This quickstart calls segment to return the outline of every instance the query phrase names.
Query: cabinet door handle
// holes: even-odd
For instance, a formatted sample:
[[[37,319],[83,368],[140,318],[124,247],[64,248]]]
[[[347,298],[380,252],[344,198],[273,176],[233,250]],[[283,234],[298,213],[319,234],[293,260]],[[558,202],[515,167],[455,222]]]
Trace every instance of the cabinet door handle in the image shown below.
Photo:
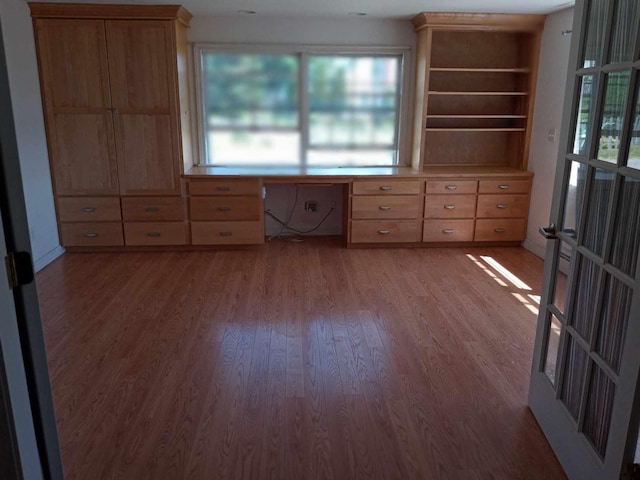
[[[149,237],[159,237],[162,235],[158,232],[148,232],[147,235]]]
[[[498,227],[500,228],[495,228],[494,232],[495,231],[497,233],[502,233],[506,232],[506,229],[504,228],[502,228]]]
[[[160,209],[157,207],[147,207],[146,206],[145,211],[150,212],[158,212]]]
[[[497,204],[497,208],[500,209],[504,209],[508,208],[508,205],[504,204]]]
[[[84,236],[89,238],[93,238],[98,237],[98,233],[90,232],[89,233],[85,233]]]
[[[447,185],[444,187],[448,190],[455,190],[457,189],[457,185],[449,184],[451,185]]]
[[[387,211],[391,210],[391,206],[379,206],[379,209],[383,211]]]
[[[390,234],[390,230],[378,230],[378,233],[382,235],[385,235]]]
[[[223,231],[218,234],[221,236],[232,236],[232,232],[230,231]]]
[[[228,186],[219,186],[215,188],[217,189],[215,190],[220,191],[230,191],[230,187]]]
[[[510,188],[510,185],[506,184],[501,184],[503,185],[499,185],[499,189],[505,190]]]
[[[442,233],[447,234],[452,234],[456,231],[454,229],[446,228],[448,229],[444,229],[443,228]]]
[[[384,185],[385,186],[380,186],[379,189],[383,191],[388,191],[392,190],[392,186]]]
[[[231,207],[225,206],[222,206],[218,207],[219,212],[220,211],[225,212],[231,211]]]
[[[443,206],[445,207],[443,208],[450,210],[455,209],[455,205],[453,204],[447,204]]]
[[[82,211],[87,213],[91,213],[96,211],[97,210],[93,207],[84,207],[86,208],[82,208]]]

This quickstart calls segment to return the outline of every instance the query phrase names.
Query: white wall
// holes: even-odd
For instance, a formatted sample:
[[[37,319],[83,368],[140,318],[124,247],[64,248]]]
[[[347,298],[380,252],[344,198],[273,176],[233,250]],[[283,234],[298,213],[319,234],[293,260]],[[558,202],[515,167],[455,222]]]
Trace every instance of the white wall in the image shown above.
[[[59,243],[55,215],[42,108],[32,23],[28,6],[25,0],[0,0],[0,21],[2,26],[15,126],[31,240],[32,251],[36,269],[40,269],[64,252]]]
[[[573,14],[573,7],[549,15],[546,20],[542,41],[530,153],[528,169],[534,173],[527,237],[523,245],[538,256],[544,257],[546,241],[538,232],[538,227],[548,225],[549,219],[559,147],[558,141],[560,134],[564,96],[568,65],[571,35],[562,35],[561,31],[572,30]],[[550,129],[556,129],[555,139],[551,142],[548,138]]]

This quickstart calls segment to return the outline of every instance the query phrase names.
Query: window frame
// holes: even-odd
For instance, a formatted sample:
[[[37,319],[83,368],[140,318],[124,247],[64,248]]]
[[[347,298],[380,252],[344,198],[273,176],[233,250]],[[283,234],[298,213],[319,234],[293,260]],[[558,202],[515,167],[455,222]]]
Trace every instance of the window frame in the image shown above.
[[[206,124],[204,103],[205,95],[205,77],[202,73],[202,54],[208,52],[237,54],[296,55],[299,60],[298,83],[299,88],[298,111],[299,119],[297,131],[300,135],[300,149],[298,162],[294,167],[301,168],[308,168],[309,136],[309,98],[307,90],[308,78],[309,56],[317,55],[372,56],[400,56],[399,72],[401,76],[398,94],[400,98],[396,116],[397,163],[390,165],[364,165],[360,166],[344,165],[337,166],[333,168],[385,168],[406,166],[410,165],[410,151],[412,112],[410,107],[413,97],[412,81],[413,73],[412,51],[410,47],[396,46],[336,46],[288,45],[225,44],[194,43],[191,51],[194,76],[194,120],[197,134],[194,142],[196,165],[212,167],[227,167],[228,165],[207,163]],[[313,166],[312,168],[332,168],[321,166]],[[256,166],[247,164],[248,169]],[[283,166],[274,163],[274,167]]]

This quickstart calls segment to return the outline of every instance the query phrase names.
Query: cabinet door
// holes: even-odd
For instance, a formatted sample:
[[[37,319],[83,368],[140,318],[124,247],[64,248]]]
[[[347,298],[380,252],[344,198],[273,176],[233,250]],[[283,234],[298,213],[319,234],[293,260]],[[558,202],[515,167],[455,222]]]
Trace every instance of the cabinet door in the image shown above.
[[[180,160],[178,150],[175,44],[172,21],[106,21],[106,30],[114,121],[120,185],[120,193],[124,195],[163,195],[180,194]]]
[[[104,21],[98,20],[60,20],[38,19],[35,24],[37,36],[41,81],[43,91],[52,170],[55,190],[58,195],[101,195],[118,194],[119,190],[111,114],[109,110],[111,105],[108,76]]]

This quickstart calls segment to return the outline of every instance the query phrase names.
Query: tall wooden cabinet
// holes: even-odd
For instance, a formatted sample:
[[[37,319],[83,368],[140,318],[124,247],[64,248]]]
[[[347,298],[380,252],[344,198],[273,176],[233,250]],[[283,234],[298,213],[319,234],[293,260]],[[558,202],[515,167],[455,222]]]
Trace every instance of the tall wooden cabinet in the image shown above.
[[[181,174],[192,165],[188,136],[183,143],[182,132],[189,132],[188,96],[186,62],[186,31],[191,15],[180,6],[167,6],[57,4],[30,3],[35,31],[52,174],[62,245],[68,246],[154,245],[183,244],[188,240]]]

